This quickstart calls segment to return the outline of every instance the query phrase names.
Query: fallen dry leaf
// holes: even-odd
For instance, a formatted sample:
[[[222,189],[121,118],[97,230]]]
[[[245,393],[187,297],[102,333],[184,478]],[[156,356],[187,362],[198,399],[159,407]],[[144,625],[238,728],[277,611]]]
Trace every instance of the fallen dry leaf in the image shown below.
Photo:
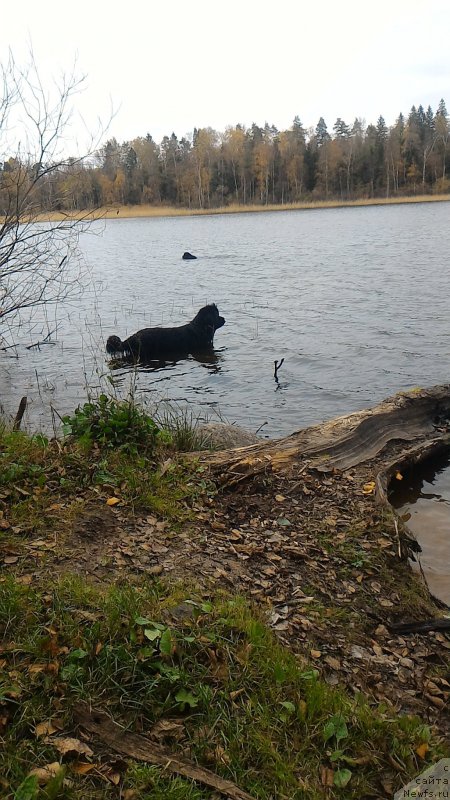
[[[88,745],[73,737],[59,737],[46,740],[46,743],[52,744],[63,756],[74,753],[80,755],[82,754],[88,756],[94,755],[92,750]]]
[[[37,664],[32,664],[28,666],[28,670],[29,674],[34,675],[46,671],[47,665],[47,663],[39,663]]]
[[[119,785],[120,781],[121,781],[121,777],[120,773],[112,771],[113,770],[103,770],[103,773],[108,780],[115,786]]]
[[[22,585],[29,585],[31,584],[33,579],[32,575],[28,574],[27,575],[23,575],[16,577],[16,582]]]
[[[99,764],[83,762],[75,764],[71,765],[71,771],[79,775],[83,775],[87,774],[93,770],[99,768],[100,766]]]
[[[53,762],[43,767],[39,767],[35,768],[30,771],[29,776],[34,776],[37,778],[39,785],[45,785],[63,769],[62,765],[58,762]]]
[[[111,497],[106,500],[106,504],[109,506],[114,506],[121,502],[119,498],[115,497]]]
[[[377,542],[381,548],[385,548],[390,547],[392,546],[392,542],[390,540],[383,537],[377,538]]]
[[[428,752],[429,748],[429,747],[428,743],[424,742],[417,747],[416,750],[417,755],[422,759],[424,759],[427,752]]]
[[[163,740],[167,738],[170,738],[178,740],[184,736],[185,730],[184,722],[167,719],[159,719],[152,727],[149,734],[152,739],[156,739]]]
[[[14,564],[18,562],[19,558],[18,556],[7,556],[3,559],[3,563],[9,565],[10,565]]]
[[[444,708],[445,704],[445,702],[442,698],[435,696],[427,694],[425,694],[425,696],[435,707],[440,709]]]
[[[58,731],[58,727],[55,727],[51,720],[39,723],[35,728],[35,733],[37,737],[46,736],[50,736]]]
[[[323,786],[328,787],[332,787],[334,782],[334,772],[331,768],[323,767],[321,769],[321,782]]]
[[[336,670],[340,670],[341,666],[341,664],[339,660],[331,656],[326,656],[324,660],[332,669]]]
[[[166,472],[172,463],[172,459],[168,457],[163,463],[160,468],[159,473],[160,476],[163,476]]]

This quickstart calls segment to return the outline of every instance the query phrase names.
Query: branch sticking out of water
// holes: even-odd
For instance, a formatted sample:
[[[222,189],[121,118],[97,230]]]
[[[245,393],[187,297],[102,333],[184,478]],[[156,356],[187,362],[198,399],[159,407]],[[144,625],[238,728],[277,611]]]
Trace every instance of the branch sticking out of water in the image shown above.
[[[41,345],[46,344],[55,344],[55,342],[50,341],[50,337],[54,334],[56,329],[52,331],[49,331],[48,333],[42,341],[39,341],[30,345],[25,348],[29,350],[35,347],[37,347],[39,350]]]
[[[22,419],[26,409],[27,405],[27,397],[25,396],[21,398],[18,410],[16,414],[13,426],[13,431],[18,431],[20,428]]]
[[[274,362],[274,378],[277,383],[279,382],[278,379],[278,371],[281,367],[284,362],[284,358],[282,358],[279,363],[277,359]]]

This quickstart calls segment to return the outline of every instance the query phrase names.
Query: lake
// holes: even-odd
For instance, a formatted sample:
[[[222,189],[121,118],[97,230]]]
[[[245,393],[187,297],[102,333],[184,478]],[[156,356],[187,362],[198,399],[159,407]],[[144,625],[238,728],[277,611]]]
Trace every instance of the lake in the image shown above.
[[[15,413],[21,396],[28,395],[27,427],[52,430],[51,404],[58,414],[68,413],[87,398],[86,384],[98,388],[111,375],[117,392],[126,393],[132,383],[137,396],[152,403],[165,398],[205,418],[226,420],[273,438],[319,421],[374,404],[401,389],[447,382],[450,346],[448,254],[450,250],[449,203],[425,204],[164,218],[115,219],[95,223],[79,242],[93,282],[81,298],[56,309],[54,343],[29,350],[20,347],[17,360],[8,352],[0,354],[1,401],[6,411]],[[110,370],[103,345],[111,333],[124,338],[144,326],[181,324],[191,319],[203,304],[216,302],[227,323],[215,336],[216,363],[202,363],[191,358],[162,369]],[[185,249],[199,256],[196,261],[181,261]],[[283,358],[284,363],[274,381],[274,361]],[[40,338],[36,327],[25,345]]]
[[[414,466],[414,469],[405,470],[401,481],[394,481],[393,491],[390,497],[391,502],[421,545],[422,551],[418,556],[420,565],[424,573],[431,592],[450,607],[450,454],[447,452]]]

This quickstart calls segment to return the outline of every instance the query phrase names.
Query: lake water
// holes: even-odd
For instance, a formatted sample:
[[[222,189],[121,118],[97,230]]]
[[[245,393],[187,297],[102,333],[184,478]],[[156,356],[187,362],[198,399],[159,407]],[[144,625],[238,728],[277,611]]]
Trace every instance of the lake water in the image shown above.
[[[80,245],[93,277],[92,286],[81,299],[59,308],[55,343],[30,350],[20,348],[17,360],[8,352],[0,354],[1,403],[10,414],[16,411],[21,395],[29,396],[28,427],[51,430],[51,404],[59,414],[69,412],[86,399],[86,385],[99,386],[112,374],[118,392],[126,392],[133,381],[138,396],[152,402],[165,398],[211,419],[222,418],[268,437],[277,437],[313,423],[374,404],[403,388],[449,382],[450,203],[426,204],[173,218],[117,219],[94,223],[90,233],[82,236]],[[215,334],[216,362],[204,364],[189,358],[165,369],[110,370],[103,345],[111,333],[123,338],[144,326],[181,324],[193,317],[202,304],[216,302],[227,323]],[[198,261],[181,261],[185,249],[197,254]],[[274,382],[274,360],[285,360]],[[40,338],[36,327],[25,345]]]
[[[405,471],[401,481],[394,481],[393,492],[390,497],[392,503],[421,545],[422,551],[418,556],[431,592],[437,597],[450,606],[450,455],[448,452],[442,455],[415,466],[413,470]]]

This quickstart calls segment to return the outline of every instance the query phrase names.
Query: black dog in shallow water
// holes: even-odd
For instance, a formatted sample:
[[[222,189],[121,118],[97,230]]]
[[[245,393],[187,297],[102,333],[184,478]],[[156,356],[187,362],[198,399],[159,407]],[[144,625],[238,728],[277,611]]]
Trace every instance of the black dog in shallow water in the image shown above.
[[[148,361],[161,359],[172,356],[185,356],[189,354],[201,352],[212,348],[215,331],[225,324],[225,319],[220,315],[216,305],[212,304],[204,307],[198,312],[192,321],[182,326],[167,328],[145,328],[132,335],[123,341],[117,336],[109,336],[106,345],[106,349],[109,355],[120,354],[135,359]]]

